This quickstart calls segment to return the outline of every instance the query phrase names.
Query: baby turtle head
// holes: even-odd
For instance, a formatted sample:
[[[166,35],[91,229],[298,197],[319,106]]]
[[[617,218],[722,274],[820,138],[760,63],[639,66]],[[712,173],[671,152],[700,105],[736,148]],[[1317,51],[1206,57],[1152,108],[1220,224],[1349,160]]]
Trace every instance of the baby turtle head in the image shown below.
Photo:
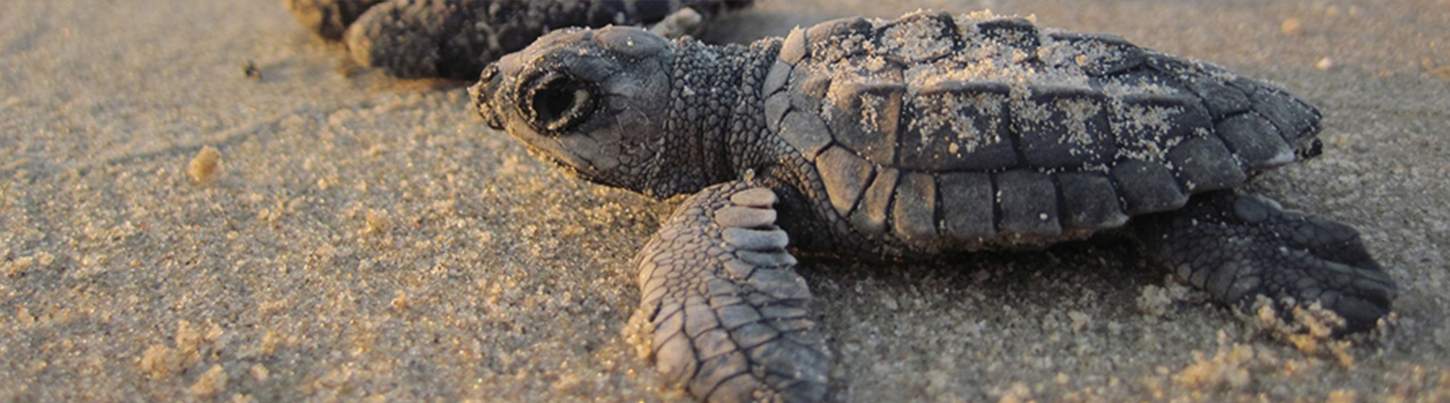
[[[693,191],[703,186],[687,166],[688,147],[696,146],[697,140],[681,139],[665,130],[671,104],[670,71],[675,45],[659,36],[637,28],[611,27],[597,30],[569,29],[552,32],[522,51],[504,57],[484,70],[480,81],[470,89],[475,107],[490,127],[507,132],[527,146],[534,155],[556,163],[590,181],[662,197]]]

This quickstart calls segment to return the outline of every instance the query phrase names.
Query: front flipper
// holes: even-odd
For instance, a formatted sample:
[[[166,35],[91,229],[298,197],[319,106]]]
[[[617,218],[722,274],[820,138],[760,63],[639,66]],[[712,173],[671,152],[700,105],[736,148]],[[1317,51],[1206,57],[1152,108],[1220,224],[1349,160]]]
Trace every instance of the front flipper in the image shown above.
[[[1296,212],[1281,210],[1278,204],[1260,196],[1235,194],[1232,190],[1198,195],[1183,209],[1143,217],[1137,220],[1134,228],[1151,262],[1166,267],[1193,285],[1207,291],[1219,302],[1249,308],[1260,294],[1275,300],[1290,297],[1304,305],[1316,302],[1347,320],[1344,330],[1352,332],[1368,330],[1389,312],[1396,290],[1394,282],[1364,248],[1357,231],[1345,225]]]
[[[652,328],[652,354],[658,370],[667,380],[685,386],[691,394],[706,401],[819,401],[825,397],[831,357],[809,311],[810,293],[803,279],[792,270],[797,261],[784,249],[789,241],[785,232],[775,225],[775,194],[766,188],[735,182],[709,187],[686,200],[637,256],[642,294],[641,308]]]

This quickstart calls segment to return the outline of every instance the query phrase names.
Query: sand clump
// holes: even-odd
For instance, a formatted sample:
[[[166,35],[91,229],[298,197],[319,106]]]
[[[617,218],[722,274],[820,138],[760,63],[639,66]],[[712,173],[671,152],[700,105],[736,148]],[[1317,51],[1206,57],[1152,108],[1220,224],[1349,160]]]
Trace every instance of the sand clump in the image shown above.
[[[1293,17],[1283,19],[1280,25],[1280,31],[1286,35],[1297,35],[1301,33],[1304,28],[1300,19]]]
[[[180,354],[175,350],[164,345],[157,344],[148,347],[143,353],[139,363],[141,369],[153,379],[163,379],[169,377],[175,373],[180,371],[184,365],[184,356]]]
[[[211,146],[206,146],[201,148],[188,165],[187,173],[194,183],[204,185],[208,184],[214,181],[220,173],[222,168],[221,154],[217,149]]]
[[[1358,393],[1352,390],[1338,389],[1330,392],[1326,399],[1326,403],[1354,403],[1358,401]]]
[[[178,322],[171,345],[154,344],[146,348],[138,360],[139,367],[153,379],[162,380],[185,371],[199,363],[216,348],[212,345],[222,338],[224,332],[219,325],[213,324],[204,332],[188,321],[183,320]]]
[[[227,375],[222,365],[216,364],[204,373],[190,386],[189,390],[192,395],[201,398],[209,398],[224,392],[227,386]]]
[[[3,268],[3,273],[8,277],[16,277],[23,276],[32,271],[49,269],[55,261],[55,256],[47,252],[41,251],[28,256],[15,259]]]
[[[381,234],[387,231],[391,225],[391,221],[387,213],[381,210],[373,209],[368,209],[364,215],[364,219],[365,225],[363,231],[364,234],[372,235]]]
[[[1275,360],[1256,354],[1253,346],[1229,342],[1227,333],[1219,332],[1219,348],[1210,356],[1198,351],[1192,352],[1194,359],[1192,364],[1175,374],[1173,378],[1175,383],[1192,390],[1201,391],[1212,391],[1219,388],[1240,389],[1248,386],[1252,380],[1250,372],[1256,366],[1263,367]]]
[[[1031,403],[1039,401],[1034,399],[1031,390],[1027,384],[1022,382],[1013,382],[1006,390],[1001,393],[998,403]]]
[[[1345,320],[1333,312],[1322,308],[1317,302],[1308,306],[1289,303],[1289,318],[1285,319],[1283,314],[1273,302],[1261,296],[1255,305],[1253,323],[1260,331],[1288,343],[1306,355],[1332,359],[1336,363],[1345,368],[1353,368],[1355,363],[1354,356],[1348,351],[1352,345],[1351,340],[1335,338],[1333,333],[1345,325]]]
[[[1173,276],[1169,275],[1165,279],[1162,286],[1151,284],[1145,285],[1140,289],[1134,306],[1138,312],[1150,318],[1161,318],[1173,312],[1175,307],[1180,304],[1201,303],[1206,297],[1202,292],[1191,289],[1177,281]]]
[[[266,369],[268,368],[262,364],[258,363],[253,365],[248,372],[256,382],[266,382],[270,377],[270,370]]]

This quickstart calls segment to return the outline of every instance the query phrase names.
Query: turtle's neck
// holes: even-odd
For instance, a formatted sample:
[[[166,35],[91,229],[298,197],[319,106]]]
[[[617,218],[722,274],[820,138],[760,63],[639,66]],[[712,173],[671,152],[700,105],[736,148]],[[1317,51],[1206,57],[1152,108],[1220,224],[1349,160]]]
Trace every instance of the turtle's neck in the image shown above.
[[[758,112],[760,101],[760,85],[773,61],[778,45],[770,41],[762,41],[748,47],[739,45],[713,46],[689,39],[677,40],[672,69],[671,104],[667,129],[675,136],[689,140],[684,153],[687,165],[709,184],[738,178],[736,164],[741,148],[747,144],[741,141],[746,137],[757,137],[764,126]]]

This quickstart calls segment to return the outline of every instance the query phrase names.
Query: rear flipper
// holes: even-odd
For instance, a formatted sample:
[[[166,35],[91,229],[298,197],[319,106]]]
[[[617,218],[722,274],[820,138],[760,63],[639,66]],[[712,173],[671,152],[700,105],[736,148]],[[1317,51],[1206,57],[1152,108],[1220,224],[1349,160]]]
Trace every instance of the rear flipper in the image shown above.
[[[1166,268],[1195,286],[1206,291],[1219,302],[1249,309],[1260,294],[1278,302],[1288,297],[1305,306],[1315,302],[1345,319],[1345,332],[1358,332],[1373,328],[1378,320],[1389,313],[1396,290],[1394,282],[1364,248],[1357,231],[1345,225],[1296,212],[1283,210],[1273,201],[1259,196],[1235,194],[1232,190],[1198,194],[1183,209],[1141,217],[1134,221],[1134,230],[1150,261]]]
[[[789,239],[775,224],[774,194],[769,190],[737,181],[707,188],[685,201],[636,258],[642,294],[641,310],[652,328],[652,356],[660,373],[670,381],[685,386],[692,395],[706,401],[820,401],[826,393],[830,356],[807,308],[811,295],[803,279],[794,273],[795,259],[784,250]]]

